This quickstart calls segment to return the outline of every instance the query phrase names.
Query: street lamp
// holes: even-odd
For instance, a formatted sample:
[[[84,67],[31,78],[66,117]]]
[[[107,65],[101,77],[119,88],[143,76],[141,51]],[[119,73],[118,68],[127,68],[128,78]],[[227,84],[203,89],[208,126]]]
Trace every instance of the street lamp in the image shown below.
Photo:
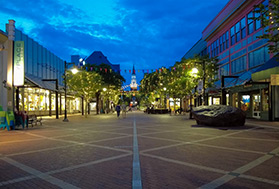
[[[192,95],[191,93],[190,100],[190,108],[189,119],[193,119],[192,116],[192,105],[193,107],[192,102]],[[198,69],[197,68],[193,68],[191,71],[192,76],[195,78],[197,77]],[[196,92],[196,85],[195,87],[195,91],[193,92]]]
[[[205,105],[205,78],[206,80],[205,74],[206,76],[205,71],[205,60],[201,61],[203,62],[196,62],[194,63],[201,64],[202,65],[203,75],[202,80],[203,78],[202,83],[203,81],[202,85],[203,83],[203,90],[202,88],[203,94],[202,93],[203,98],[202,105]]]
[[[75,63],[67,63],[65,60],[64,62],[64,79],[65,95],[65,109],[64,118],[63,122],[67,122],[69,121],[67,117],[67,84],[66,79],[67,81],[66,77],[66,74],[67,66],[72,64],[75,65]],[[75,74],[79,71],[75,68],[74,68],[71,70],[73,74]]]
[[[164,105],[165,110],[167,108],[166,105],[166,92],[167,88],[165,86],[163,89],[165,94]]]
[[[101,105],[103,110],[103,113],[106,113],[107,110],[107,104],[106,104],[107,102],[106,101],[104,102],[105,98],[106,98],[106,91],[107,91],[107,88],[106,88],[105,87],[103,88],[104,94],[102,98],[102,105]],[[105,106],[105,109],[104,106]],[[104,103],[105,103],[105,104]]]

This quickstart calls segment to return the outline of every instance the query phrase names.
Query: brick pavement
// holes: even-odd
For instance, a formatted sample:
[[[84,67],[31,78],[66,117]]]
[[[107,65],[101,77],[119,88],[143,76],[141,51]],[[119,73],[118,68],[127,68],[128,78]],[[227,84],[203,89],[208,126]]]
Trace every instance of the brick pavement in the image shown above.
[[[87,119],[80,116],[69,116],[70,122],[64,123],[61,119],[45,119],[42,126],[38,126],[24,130],[20,129],[13,131],[0,130],[0,188],[144,188],[279,188],[279,122],[266,122],[254,120],[247,120],[245,127],[223,128],[211,128],[196,125],[195,121],[189,120],[187,116],[151,115],[137,112],[127,114],[127,119],[116,118],[116,115],[90,115]]]

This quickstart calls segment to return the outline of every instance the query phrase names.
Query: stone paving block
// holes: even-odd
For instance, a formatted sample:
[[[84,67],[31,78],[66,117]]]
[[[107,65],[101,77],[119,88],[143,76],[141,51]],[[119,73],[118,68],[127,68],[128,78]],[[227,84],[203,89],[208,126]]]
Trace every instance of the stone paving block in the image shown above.
[[[158,138],[164,140],[162,139],[176,140],[182,142],[187,142],[199,140],[209,138],[213,136],[198,135],[196,134],[189,134],[188,132],[182,131],[178,132],[174,131],[170,131],[168,132],[150,133],[152,134],[146,133],[142,136],[153,137]]]
[[[258,177],[272,180],[277,181],[278,181],[279,184],[279,158],[278,156],[274,156],[274,157],[269,160],[268,160],[260,165],[246,172],[245,173],[245,174]],[[278,187],[279,189],[279,186]]]
[[[31,130],[30,133],[31,134],[33,134],[45,137],[57,138],[58,137],[70,135],[70,136],[73,135],[82,134],[86,134],[87,132],[83,130],[71,129],[62,129],[54,128],[56,129],[50,128],[44,128],[44,131],[43,129],[41,130],[34,130],[36,131]]]
[[[258,129],[252,130],[248,132],[239,133],[232,136],[237,137],[244,137],[249,138],[262,139],[273,140],[277,140],[279,143],[279,130],[266,128],[260,128]]]
[[[204,144],[205,144],[223,147],[233,148],[243,150],[247,150],[253,151],[264,152],[266,153],[272,150],[277,147],[278,147],[279,143],[279,141],[270,141],[258,140],[257,142],[257,139],[253,140],[252,138],[230,138],[235,136],[236,135],[232,135],[231,137],[219,138],[214,139],[201,142],[199,143]],[[256,145],[254,144],[257,143]]]
[[[115,134],[111,133],[93,132],[95,133],[91,132],[93,133],[82,134],[74,135],[73,136],[59,137],[59,139],[64,140],[75,141],[77,142],[88,143],[96,141],[103,140],[111,138],[123,136],[124,135]]]
[[[38,189],[36,188],[45,189],[57,189],[61,188],[48,182],[38,178],[34,178],[34,179],[27,180],[19,182],[12,183],[3,185],[1,186],[0,184],[0,188],[7,189]]]
[[[6,181],[16,179],[23,177],[30,176],[30,174],[10,164],[0,159],[0,183]],[[1,184],[0,187],[1,189]]]
[[[47,148],[51,148],[55,146],[61,146],[72,145],[66,142],[56,141],[45,139],[41,139],[39,140],[31,141],[27,141],[21,142],[23,141],[18,142],[8,143],[2,146],[4,147],[0,148],[0,153],[5,155],[9,155],[15,153],[22,153],[37,150],[42,150]]]
[[[222,176],[222,174],[216,173],[211,172],[199,169],[189,167],[160,160],[147,157],[141,156],[141,164],[142,182],[143,188],[161,188],[159,189],[168,188],[184,189],[187,188],[197,188],[213,180]]]
[[[117,159],[113,161],[108,161],[80,168],[74,169],[70,171],[67,171],[59,173],[52,174],[52,176],[71,184],[78,187],[83,188],[107,188],[120,189],[131,188],[132,178],[132,155],[122,158]]]
[[[278,189],[278,185],[276,185],[268,183],[257,181],[252,181],[248,179],[242,178],[236,178],[224,184],[219,187],[216,188],[221,189],[234,189],[239,188],[256,189]]]
[[[117,155],[124,154],[121,152],[85,145],[75,145],[77,146],[68,147],[60,149],[39,152],[35,153],[14,156],[11,158],[21,163],[43,172],[54,170],[76,165],[82,164],[88,162],[95,161],[100,159],[109,157]]]
[[[194,164],[206,166],[219,169],[228,171],[232,171],[239,167],[240,167],[256,159],[262,155],[243,152],[242,153],[233,151],[206,147],[194,145],[179,145],[181,146],[176,146],[164,149],[157,150],[153,151],[149,151],[148,154],[151,154],[168,158],[185,162],[190,162]]]
[[[15,132],[17,131],[12,130],[8,132],[3,134],[4,133],[0,132],[0,145],[4,144],[8,142],[11,143],[9,142],[14,142],[28,140],[33,140],[40,139],[39,137],[33,136],[26,134],[27,130],[25,131]]]
[[[103,141],[96,141],[96,142],[94,141],[89,144],[94,144],[104,146],[106,146],[118,149],[122,149],[131,150],[132,152],[133,148],[133,137],[131,136],[123,136],[123,138],[115,139],[109,140],[111,139],[106,139]]]
[[[140,151],[154,148],[163,146],[167,145],[178,144],[179,142],[168,141],[163,139],[154,139],[143,137],[138,136],[140,137],[138,137],[139,149]]]

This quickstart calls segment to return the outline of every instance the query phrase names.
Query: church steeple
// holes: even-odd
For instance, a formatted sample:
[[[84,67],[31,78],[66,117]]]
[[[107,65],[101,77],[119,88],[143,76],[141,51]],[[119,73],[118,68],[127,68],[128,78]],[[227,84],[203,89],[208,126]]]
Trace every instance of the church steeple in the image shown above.
[[[137,75],[135,73],[135,69],[133,64],[133,70],[132,74],[135,75]]]
[[[131,84],[130,85],[131,91],[137,91],[138,84],[137,83],[136,78],[136,74],[134,65],[133,64],[133,69],[131,79]]]

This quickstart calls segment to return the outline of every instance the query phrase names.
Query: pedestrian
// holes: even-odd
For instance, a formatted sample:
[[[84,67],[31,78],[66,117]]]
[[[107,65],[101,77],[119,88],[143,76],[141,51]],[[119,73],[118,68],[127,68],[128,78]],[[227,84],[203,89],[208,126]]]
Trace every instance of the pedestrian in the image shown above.
[[[120,115],[120,112],[121,108],[119,104],[118,104],[115,109],[117,112],[117,117],[121,116]]]
[[[126,106],[124,102],[122,105],[122,117],[125,118],[126,118]]]

